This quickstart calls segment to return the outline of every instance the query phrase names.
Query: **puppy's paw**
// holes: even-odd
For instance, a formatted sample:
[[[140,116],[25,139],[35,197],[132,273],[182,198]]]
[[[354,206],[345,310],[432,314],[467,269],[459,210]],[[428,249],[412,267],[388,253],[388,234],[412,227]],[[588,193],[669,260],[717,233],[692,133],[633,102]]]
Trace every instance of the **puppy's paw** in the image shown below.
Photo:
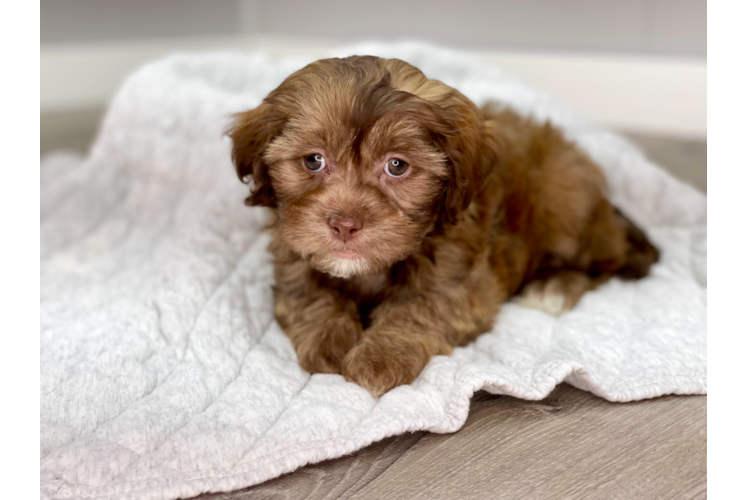
[[[593,288],[593,284],[588,275],[573,271],[563,271],[542,280],[535,280],[524,286],[519,295],[515,297],[514,302],[526,307],[537,309],[556,316],[574,307],[585,291]]]
[[[348,381],[354,382],[366,389],[374,396],[379,396],[400,385],[409,384],[415,380],[434,354],[448,354],[451,350],[451,346],[440,339],[427,336],[405,336],[401,333],[390,334],[378,331],[370,331],[349,351],[342,364],[342,373]]]
[[[411,383],[418,375],[425,365],[420,359],[394,355],[387,346],[377,342],[370,337],[367,337],[354,347],[343,360],[342,373],[348,381],[354,382],[366,389],[374,396],[379,396],[400,385]]]
[[[514,302],[522,306],[542,311],[553,316],[557,316],[568,309],[566,305],[566,298],[560,290],[555,290],[553,286],[549,286],[550,282],[533,281],[524,287],[520,294],[515,298]]]
[[[294,336],[297,340],[295,346],[299,363],[304,369],[311,373],[340,373],[342,360],[360,338],[362,330],[361,324],[346,315],[326,320],[316,331],[308,332],[301,332]]]

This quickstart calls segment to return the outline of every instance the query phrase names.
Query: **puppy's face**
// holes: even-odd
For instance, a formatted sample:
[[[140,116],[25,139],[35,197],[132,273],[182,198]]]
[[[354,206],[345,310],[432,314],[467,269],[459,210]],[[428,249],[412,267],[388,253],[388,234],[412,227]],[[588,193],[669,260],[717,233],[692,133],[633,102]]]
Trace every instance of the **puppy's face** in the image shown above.
[[[255,109],[239,116],[231,132],[234,143],[233,155],[239,177],[254,181],[248,204],[277,208],[279,233],[287,245],[319,270],[343,278],[381,271],[416,251],[425,236],[438,225],[452,222],[465,209],[480,178],[480,153],[482,142],[482,126],[477,108],[455,90],[439,82],[426,79],[420,71],[401,61],[362,57],[318,61],[290,76]]]

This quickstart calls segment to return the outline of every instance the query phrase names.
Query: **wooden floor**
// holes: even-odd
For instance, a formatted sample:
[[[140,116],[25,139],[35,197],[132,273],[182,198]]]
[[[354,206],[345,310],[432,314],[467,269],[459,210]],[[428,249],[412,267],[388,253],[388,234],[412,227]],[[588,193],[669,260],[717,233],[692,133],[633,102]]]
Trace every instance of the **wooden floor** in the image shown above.
[[[566,385],[561,385],[544,401],[532,402],[480,393],[475,395],[466,425],[454,435],[440,435],[421,432],[390,438],[343,458],[309,466],[254,487],[230,493],[199,496],[200,500],[321,499],[524,499],[706,499],[707,471],[707,398],[703,396],[672,396],[628,404],[611,403]]]

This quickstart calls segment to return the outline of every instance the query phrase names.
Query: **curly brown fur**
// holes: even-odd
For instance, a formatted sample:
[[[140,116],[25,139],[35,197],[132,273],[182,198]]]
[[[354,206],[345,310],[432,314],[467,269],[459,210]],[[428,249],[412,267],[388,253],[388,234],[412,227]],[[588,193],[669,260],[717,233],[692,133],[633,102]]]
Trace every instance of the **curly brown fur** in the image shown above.
[[[318,61],[291,75],[255,109],[239,115],[230,133],[234,141],[233,157],[239,177],[253,184],[246,204],[270,207],[275,214],[271,250],[275,257],[275,315],[296,348],[300,364],[311,372],[340,373],[377,395],[414,380],[433,355],[446,354],[491,328],[500,306],[525,286],[524,299],[559,295],[563,299],[559,311],[573,306],[582,294],[615,274],[630,278],[644,277],[659,255],[641,231],[607,201],[605,180],[598,166],[549,123],[538,123],[495,105],[479,109],[461,93],[438,81],[427,79],[419,70],[400,60],[359,56]],[[394,179],[384,169],[393,157],[410,165],[404,176]]]

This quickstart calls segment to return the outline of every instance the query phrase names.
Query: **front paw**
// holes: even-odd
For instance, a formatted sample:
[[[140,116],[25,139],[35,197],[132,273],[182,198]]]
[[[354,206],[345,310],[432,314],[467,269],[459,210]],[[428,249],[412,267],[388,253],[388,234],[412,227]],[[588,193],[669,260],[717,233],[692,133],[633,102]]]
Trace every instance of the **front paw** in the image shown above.
[[[397,337],[368,334],[345,356],[342,365],[342,373],[347,380],[356,383],[370,392],[373,396],[379,396],[400,385],[411,383],[419,374],[431,358],[419,342],[414,342],[409,346],[407,341]]]
[[[311,373],[340,373],[342,360],[360,338],[362,329],[360,323],[347,316],[341,316],[334,318],[329,318],[312,331],[289,332],[289,336],[295,341],[294,343],[299,363],[304,369]],[[311,325],[305,325],[308,329]]]

